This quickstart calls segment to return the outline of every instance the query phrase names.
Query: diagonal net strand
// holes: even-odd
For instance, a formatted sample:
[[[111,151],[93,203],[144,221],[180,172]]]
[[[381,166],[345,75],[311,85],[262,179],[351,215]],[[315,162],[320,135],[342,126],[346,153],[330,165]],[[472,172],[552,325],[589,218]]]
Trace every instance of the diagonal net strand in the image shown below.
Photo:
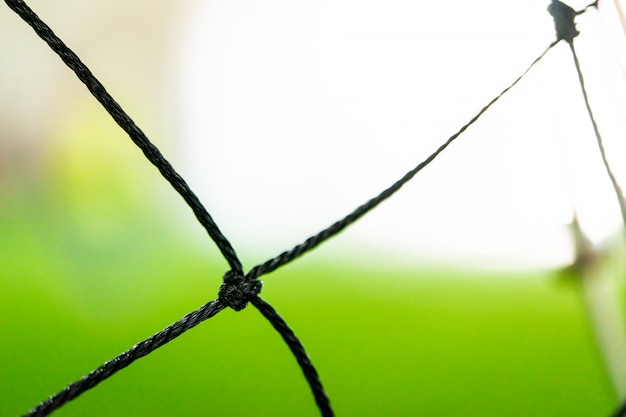
[[[323,416],[332,416],[333,412],[318,375],[302,344],[288,325],[269,304],[257,296],[262,284],[257,277],[270,272],[310,250],[341,231],[391,196],[431,162],[498,100],[524,77],[531,69],[558,41],[553,42],[515,81],[487,104],[483,109],[425,160],[384,191],[361,206],[344,218],[292,249],[263,264],[257,266],[244,276],[241,264],[232,246],[221,232],[207,211],[186,183],[111,96],[107,92],[103,86],[80,60],[22,0],[5,0],[9,7],[24,19],[76,74],[120,126],[128,133],[132,140],[185,200],[232,267],[225,277],[224,284],[220,290],[220,298],[207,304],[133,347],[33,408],[28,416],[47,415],[127,366],[207,319],[215,315],[228,306],[236,310],[242,309],[248,301],[252,302],[281,335],[290,348],[303,372]]]
[[[600,132],[590,105],[580,65],[573,42],[568,42],[573,57],[577,72],[579,81],[587,111],[594,130],[598,146],[606,172],[612,184],[615,195],[619,205],[622,218],[622,226],[626,229],[626,200],[623,192],[609,164]]]
[[[597,0],[589,4],[582,9],[576,12],[577,16],[578,15],[585,13],[589,8],[598,8],[599,0]]]
[[[183,333],[204,321],[214,316],[226,307],[218,300],[214,300],[204,305],[195,311],[186,315],[181,319],[139,343],[75,382],[67,386],[61,391],[53,395],[30,410],[25,416],[30,417],[46,416],[62,406],[66,403],[82,394],[131,364],[135,361],[145,356],[174,339]]]
[[[143,132],[106,90],[105,88],[73,51],[68,47],[54,33],[22,0],[5,0],[8,6],[33,28],[37,35],[47,43],[50,47],[78,77],[116,122],[130,137],[133,142],[141,149],[148,160],[159,170],[162,175],[183,198],[219,249],[233,270],[242,274],[242,265],[234,249],[228,240],[222,233],[212,217],[186,182],[174,169],[158,149],[154,146]]]
[[[106,91],[104,87],[83,63],[22,0],[6,0],[7,4],[22,17],[77,75],[114,119],[128,134],[145,155],[160,171],[191,207],[198,219],[216,243],[231,266],[231,270],[224,276],[224,284],[220,289],[220,298],[187,315],[182,319],[123,353],[34,407],[27,416],[42,416],[47,415],[129,365],[135,361],[167,343],[201,322],[213,316],[227,306],[237,310],[243,309],[250,296],[256,297],[262,285],[258,280],[244,279],[241,264],[228,240],[222,235],[212,218],[182,178],[119,105]],[[322,387],[319,377],[299,340],[286,323],[268,303],[259,300],[258,307],[284,339],[294,354],[310,386],[322,415],[327,416],[333,415],[328,398]]]
[[[337,234],[376,207],[382,202],[391,196],[414,177],[417,173],[427,166],[455,140],[483,115],[489,108],[524,78],[529,71],[537,64],[558,41],[554,41],[538,56],[516,80],[495,97],[486,105],[468,122],[463,126],[426,159],[378,195],[368,201],[340,220],[315,235],[310,237],[290,250],[284,252],[262,264],[256,266],[250,270],[246,276],[251,280],[275,270],[283,265],[288,263]]]
[[[318,374],[306,352],[304,347],[293,331],[285,321],[271,305],[259,297],[255,297],[250,301],[272,325],[277,330],[291,350],[299,365],[313,393],[316,402],[323,417],[333,417],[334,413],[331,407],[329,398],[325,392]]]
[[[585,106],[595,134],[598,146],[606,172],[612,184],[615,195],[619,205],[622,218],[622,226],[626,233],[626,201],[622,190],[608,162],[602,138],[590,104],[585,84],[583,75],[578,57],[574,44],[573,39],[569,40],[565,39],[571,51],[578,77],[580,87],[583,95]],[[626,400],[622,399],[621,402],[611,414],[611,417],[626,417]],[[579,14],[585,11],[590,7],[594,6],[597,7],[597,0],[583,9]]]
[[[598,7],[598,1],[593,2],[580,11],[576,12],[569,6],[557,0],[553,0],[548,9],[553,16],[558,39],[563,40],[567,43],[572,54],[576,70],[586,109],[596,137],[597,143],[605,169],[612,184],[615,195],[619,205],[622,219],[622,226],[626,228],[626,200],[617,180],[609,165],[601,135],[590,104],[580,64],[574,43],[574,38],[580,33],[576,30],[575,21],[575,17],[585,12],[592,7]],[[626,400],[623,400],[611,414],[611,417],[622,417],[626,416]],[[608,368],[609,376],[610,377],[611,372]],[[611,367],[607,362],[606,366]]]

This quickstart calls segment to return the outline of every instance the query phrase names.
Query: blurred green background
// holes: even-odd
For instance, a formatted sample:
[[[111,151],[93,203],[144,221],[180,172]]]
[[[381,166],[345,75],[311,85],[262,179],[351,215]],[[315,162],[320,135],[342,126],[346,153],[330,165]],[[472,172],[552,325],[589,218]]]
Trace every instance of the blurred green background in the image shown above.
[[[1,45],[14,61],[1,75],[3,120],[0,130],[0,416],[17,416],[74,380],[215,297],[227,265],[175,193],[90,98],[38,40],[3,10],[0,19],[29,44],[18,54],[16,46]],[[338,416],[497,416],[607,416],[616,402],[592,335],[580,289],[573,271],[506,273],[397,263],[367,254],[359,263],[334,256],[333,242],[264,278],[263,297],[279,311],[301,339],[318,370]],[[124,370],[54,413],[59,416],[170,416],[175,415],[318,416],[314,401],[293,357],[276,332],[252,307],[241,312],[225,311]],[[148,79],[121,91],[121,99],[153,139],[169,153],[162,139],[170,127],[160,118],[159,93],[149,88],[167,74],[167,66],[160,66]],[[52,92],[64,90],[63,108],[37,107],[40,90],[28,90],[39,77],[56,79]],[[111,20],[88,30],[88,19],[76,28],[77,33],[91,33],[86,46],[113,25]],[[54,70],[29,71],[28,77],[15,74],[34,59],[49,59]],[[97,61],[103,48],[84,48],[90,62]],[[159,26],[155,16],[142,42],[154,44],[148,35]],[[175,2],[163,2],[159,17],[169,14]],[[104,70],[104,76],[116,80],[122,70]],[[63,22],[63,13],[50,11],[51,19]],[[149,67],[150,58],[130,56]],[[125,60],[124,51],[112,61]]]
[[[422,267],[364,260],[360,265],[328,256],[329,247],[323,248],[266,277],[263,293],[300,336],[321,375],[338,415],[429,415],[588,416],[607,415],[615,401],[593,341],[579,289],[567,272],[499,273]],[[185,210],[172,191],[104,116],[82,116],[83,123],[66,134],[66,144],[43,161],[40,174],[4,176],[1,198],[0,238],[0,415],[17,415],[84,374],[216,296],[225,265],[207,239],[205,245],[177,220]],[[169,415],[314,415],[318,413],[301,372],[281,339],[252,307],[241,312],[225,311],[111,378],[58,411],[56,416]]]

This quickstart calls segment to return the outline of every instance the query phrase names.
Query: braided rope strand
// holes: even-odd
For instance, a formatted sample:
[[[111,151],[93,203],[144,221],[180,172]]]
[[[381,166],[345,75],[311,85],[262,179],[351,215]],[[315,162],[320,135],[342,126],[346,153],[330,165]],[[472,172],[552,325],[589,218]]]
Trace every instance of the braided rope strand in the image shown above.
[[[174,339],[183,333],[204,321],[214,316],[225,308],[221,301],[215,300],[204,305],[195,311],[186,315],[178,321],[168,326],[161,331],[138,343],[128,350],[124,352],[75,382],[67,386],[61,391],[35,406],[24,416],[29,417],[39,417],[48,415],[68,402],[82,394],[131,364],[135,361],[145,356]]]
[[[315,235],[310,237],[290,250],[284,252],[262,264],[258,265],[251,269],[247,276],[252,279],[275,270],[281,266],[292,261],[306,252],[313,249],[326,240],[337,234],[376,207],[396,192],[419,172],[427,166],[455,140],[473,124],[494,104],[525,77],[528,72],[537,64],[558,41],[554,41],[537,57],[517,79],[486,105],[468,122],[463,126],[426,159],[378,195],[368,201],[340,220]]]
[[[578,58],[573,42],[568,42],[573,57],[577,72],[579,81],[585,104],[596,138],[598,146],[606,172],[612,184],[615,195],[619,205],[622,218],[622,226],[626,229],[626,200],[623,192],[609,164],[601,135],[590,105],[588,96]]]
[[[307,354],[304,347],[293,331],[285,321],[271,305],[259,297],[255,297],[250,301],[272,325],[279,333],[289,347],[296,359],[312,391],[319,409],[323,417],[333,417],[334,413],[330,404],[330,400],[326,394],[318,374]]]
[[[553,17],[558,40],[563,40],[567,43],[572,55],[579,82],[588,116],[593,128],[597,143],[607,175],[611,181],[615,195],[619,205],[622,219],[622,226],[626,228],[626,202],[621,188],[609,165],[601,135],[590,104],[582,71],[574,43],[574,38],[579,35],[575,22],[575,17],[583,13],[590,8],[598,6],[598,1],[590,4],[583,9],[577,12],[569,6],[557,0],[552,0],[548,10]],[[619,390],[614,377],[622,370],[615,366],[615,357],[607,353],[606,339],[601,335],[611,333],[611,341],[622,329],[614,329],[610,326],[606,327],[606,322],[596,324],[594,330],[608,376],[612,380],[613,388],[619,398]],[[622,401],[612,413],[611,417],[626,417],[626,401]],[[595,281],[595,277],[589,275],[588,280]],[[577,236],[582,232],[576,227]],[[576,216],[574,220],[577,226]],[[604,303],[606,299],[599,302]]]
[[[256,278],[271,272],[316,247],[326,240],[339,233],[392,195],[430,163],[528,73],[558,41],[553,42],[517,79],[484,107],[466,124],[426,159],[389,187],[340,220],[291,249],[255,267],[244,276],[240,261],[233,247],[220,230],[206,209],[184,180],[107,91],[86,66],[22,0],[5,0],[8,6],[32,27],[36,32],[78,77],[113,118],[177,192],[183,197],[231,267],[224,280],[224,285],[220,288],[219,299],[208,303],[111,360],[32,409],[26,416],[42,416],[47,415],[142,357],[147,355],[207,319],[215,315],[228,306],[236,310],[243,309],[248,301],[252,303],[280,334],[294,355],[312,391],[318,407],[323,416],[333,416],[334,414],[317,372],[310,360],[302,344],[293,331],[271,305],[257,296],[262,284]],[[597,6],[597,1],[583,9],[579,14],[592,6]]]
[[[35,31],[61,58],[76,74],[114,119],[129,135],[133,141],[186,201],[220,249],[232,268],[226,275],[220,291],[220,298],[189,314],[160,332],[141,342],[65,388],[33,408],[26,416],[45,416],[131,364],[136,360],[148,354],[203,321],[213,316],[226,307],[223,301],[228,301],[227,305],[236,310],[244,309],[246,302],[246,291],[240,292],[241,288],[247,287],[255,297],[262,285],[259,281],[243,277],[241,264],[234,250],[228,241],[221,233],[212,218],[182,178],[123,110],[86,66],[82,62],[22,0],[5,0],[9,7],[31,26]],[[302,367],[323,415],[328,416],[333,415],[326,395],[316,372],[302,345],[293,332],[269,304],[262,301],[260,309],[284,338]],[[239,277],[238,287],[232,287],[232,276]],[[238,301],[239,296],[245,297]]]
[[[62,40],[55,35],[51,28],[47,25],[21,0],[5,0],[8,6],[33,28],[37,35],[46,42],[49,46],[78,77],[122,129],[128,134],[131,139],[142,151],[148,160],[159,170],[162,175],[183,198],[193,211],[196,217],[213,240],[233,270],[242,274],[242,265],[234,249],[228,240],[222,233],[212,217],[186,182],[175,170],[158,149],[126,113],[89,69],[70,48],[66,46]]]

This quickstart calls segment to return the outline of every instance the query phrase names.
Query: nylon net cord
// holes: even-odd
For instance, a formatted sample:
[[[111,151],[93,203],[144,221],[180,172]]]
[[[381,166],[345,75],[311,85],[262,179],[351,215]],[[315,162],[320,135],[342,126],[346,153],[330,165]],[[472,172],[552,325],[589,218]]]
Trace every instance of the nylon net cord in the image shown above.
[[[142,341],[34,407],[26,416],[46,416],[140,358],[145,356],[228,307],[238,311],[246,307],[250,301],[281,335],[294,355],[310,387],[320,412],[324,416],[334,416],[333,411],[318,374],[302,344],[293,331],[271,305],[259,297],[262,285],[258,278],[273,271],[311,250],[340,232],[393,195],[420,171],[427,166],[504,95],[524,78],[527,73],[562,39],[566,39],[559,28],[559,19],[555,18],[557,37],[528,67],[516,80],[496,96],[442,145],[423,161],[390,186],[340,220],[291,249],[253,268],[246,275],[234,249],[203,205],[184,180],[108,92],[87,67],[22,0],[5,0],[8,6],[32,27],[35,31],[77,76],[162,175],[183,198],[223,255],[231,268],[225,275],[216,300],[209,302],[166,328]],[[574,14],[581,14],[591,7],[597,7],[597,0]],[[621,414],[618,410],[616,416],[626,416],[626,403]]]
[[[586,108],[593,127],[599,149],[605,169],[613,187],[614,192],[620,208],[623,226],[626,226],[626,201],[622,190],[609,164],[601,135],[591,107],[585,85],[582,71],[580,67],[580,63],[573,42],[568,42],[574,61]]]
[[[557,0],[553,0],[548,9],[554,20],[558,39],[563,40],[567,43],[571,52],[586,110],[594,132],[604,167],[611,182],[621,213],[623,231],[626,232],[626,205],[622,191],[609,165],[601,135],[591,107],[582,71],[574,43],[574,38],[580,35],[575,25],[575,17],[582,13],[590,7],[597,6],[597,1],[578,12],[567,5]],[[614,373],[619,372],[621,368],[615,366],[616,358],[611,355],[609,349],[605,346],[608,332],[620,334],[621,328],[610,328],[600,325],[595,325],[596,340],[604,363],[606,373],[612,381],[615,392],[619,398],[620,394]],[[582,233],[575,215],[574,220],[575,242],[584,245],[586,238]],[[626,416],[626,400],[616,409],[612,415],[617,417]],[[608,300],[599,300],[599,302],[605,304]],[[584,278],[584,273],[581,279],[595,279],[591,277]],[[593,310],[595,306],[588,306]],[[622,314],[618,306],[617,311]]]

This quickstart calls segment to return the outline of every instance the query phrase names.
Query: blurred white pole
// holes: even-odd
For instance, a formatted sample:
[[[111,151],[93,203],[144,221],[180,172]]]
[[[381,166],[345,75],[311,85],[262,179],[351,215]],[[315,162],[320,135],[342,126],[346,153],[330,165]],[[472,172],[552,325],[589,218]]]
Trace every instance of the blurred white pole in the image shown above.
[[[620,401],[626,398],[626,325],[623,315],[623,306],[620,300],[615,278],[612,274],[603,260],[602,253],[593,248],[591,242],[587,239],[575,217],[571,227],[576,249],[576,256],[573,267],[573,272],[580,281],[584,300],[594,336],[615,394]]]
[[[626,17],[624,14],[624,12],[620,3],[618,0],[614,0],[615,5],[624,34],[626,37]]]

